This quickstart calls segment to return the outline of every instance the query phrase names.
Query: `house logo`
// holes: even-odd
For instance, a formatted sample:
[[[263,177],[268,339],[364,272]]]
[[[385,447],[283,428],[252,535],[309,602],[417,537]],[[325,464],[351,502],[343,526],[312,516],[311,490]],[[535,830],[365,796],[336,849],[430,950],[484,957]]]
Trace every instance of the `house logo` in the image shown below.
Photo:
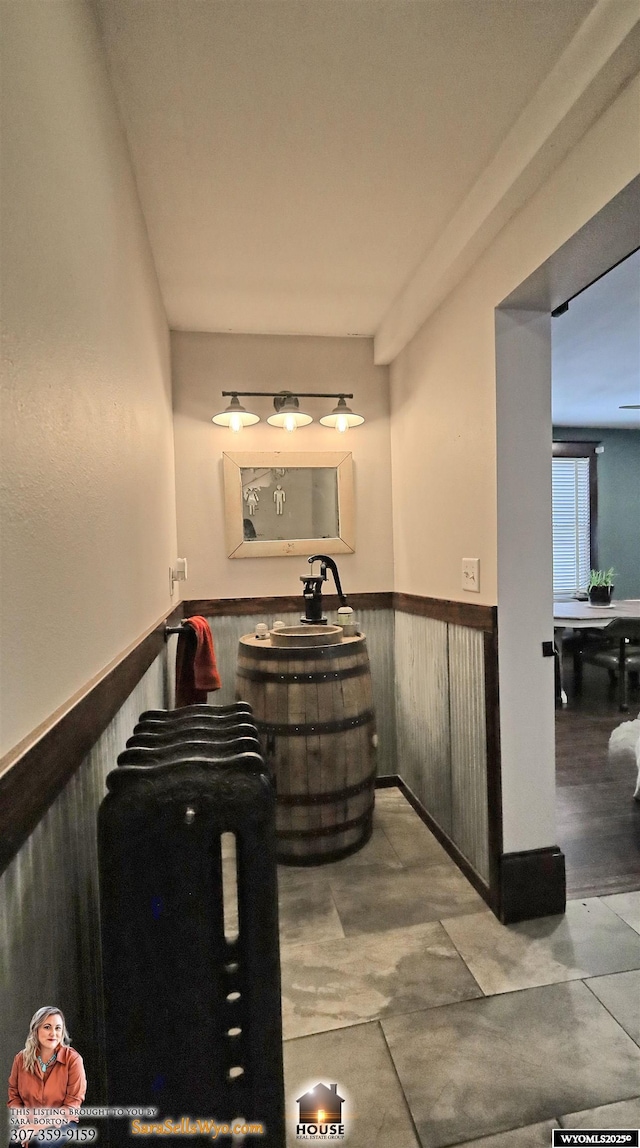
[[[345,1126],[342,1109],[346,1099],[338,1093],[338,1086],[335,1082],[329,1086],[323,1083],[318,1083],[297,1099],[298,1115],[296,1126],[296,1139],[311,1142],[344,1140],[345,1134]]]

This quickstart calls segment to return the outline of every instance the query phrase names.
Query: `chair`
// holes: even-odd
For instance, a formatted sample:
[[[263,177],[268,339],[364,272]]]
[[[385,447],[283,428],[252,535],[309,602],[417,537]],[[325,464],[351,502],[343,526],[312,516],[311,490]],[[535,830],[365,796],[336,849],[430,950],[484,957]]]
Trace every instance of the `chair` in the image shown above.
[[[597,641],[588,643],[574,652],[574,660],[576,687],[580,688],[582,664],[587,663],[607,669],[613,682],[617,677],[619,708],[623,712],[628,710],[628,684],[630,674],[640,674],[640,620],[620,618],[612,621],[600,635]]]

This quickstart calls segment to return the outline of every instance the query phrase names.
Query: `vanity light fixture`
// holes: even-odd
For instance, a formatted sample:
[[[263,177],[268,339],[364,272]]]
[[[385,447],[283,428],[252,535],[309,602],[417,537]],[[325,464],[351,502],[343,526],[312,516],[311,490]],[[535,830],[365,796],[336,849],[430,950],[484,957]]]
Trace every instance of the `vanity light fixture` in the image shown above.
[[[234,431],[238,431],[244,427],[259,422],[261,417],[247,410],[239,403],[239,398],[272,397],[275,412],[266,419],[270,425],[282,428],[290,432],[313,421],[313,417],[300,409],[300,399],[317,398],[338,400],[337,405],[330,413],[320,418],[321,425],[343,432],[364,422],[364,417],[352,411],[345,401],[353,398],[353,394],[344,392],[334,393],[294,393],[289,391],[273,392],[230,392],[222,391],[222,396],[231,400],[225,410],[213,416],[212,420],[215,424],[229,427]]]
[[[267,418],[268,425],[280,427],[287,431],[292,432],[299,427],[310,424],[313,420],[312,416],[300,410],[299,397],[290,392],[282,392],[282,394],[274,396],[274,403],[275,413]]]
[[[321,417],[320,421],[321,425],[333,428],[343,433],[351,427],[360,425],[365,421],[363,416],[353,412],[347,404],[345,396],[340,396],[337,406],[327,415]]]
[[[238,432],[245,426],[252,425],[260,421],[260,417],[248,411],[239,402],[238,394],[222,392],[225,397],[230,394],[231,400],[225,410],[213,416],[212,420],[215,424],[228,427],[234,432]]]

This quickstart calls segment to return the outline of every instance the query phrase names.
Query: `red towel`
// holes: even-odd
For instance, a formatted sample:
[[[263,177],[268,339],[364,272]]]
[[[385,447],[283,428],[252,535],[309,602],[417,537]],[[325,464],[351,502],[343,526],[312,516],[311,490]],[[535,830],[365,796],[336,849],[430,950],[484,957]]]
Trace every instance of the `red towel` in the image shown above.
[[[217,668],[212,635],[208,622],[204,617],[195,616],[184,620],[185,633],[179,635],[176,662],[176,708],[206,702],[208,692],[221,688],[221,681]]]

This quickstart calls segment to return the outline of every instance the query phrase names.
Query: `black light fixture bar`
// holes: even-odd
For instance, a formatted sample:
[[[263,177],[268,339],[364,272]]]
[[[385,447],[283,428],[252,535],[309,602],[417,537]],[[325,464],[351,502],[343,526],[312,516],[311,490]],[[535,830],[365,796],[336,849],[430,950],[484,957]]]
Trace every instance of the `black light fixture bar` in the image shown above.
[[[288,392],[251,392],[229,391],[221,391],[222,397],[264,397],[281,398],[288,394],[291,394],[298,398],[347,398],[351,399],[354,397],[353,393],[342,392],[328,393],[302,392],[298,391]]]

